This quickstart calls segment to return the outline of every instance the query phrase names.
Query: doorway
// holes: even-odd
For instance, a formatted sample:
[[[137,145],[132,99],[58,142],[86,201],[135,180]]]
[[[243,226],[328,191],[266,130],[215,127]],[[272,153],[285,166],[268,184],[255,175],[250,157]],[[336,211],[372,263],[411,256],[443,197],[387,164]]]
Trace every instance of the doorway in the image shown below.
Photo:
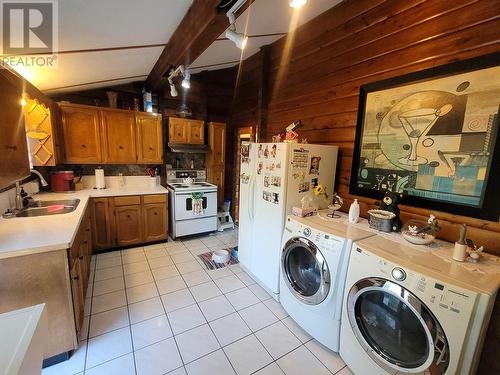
[[[234,145],[235,149],[234,172],[233,179],[235,183],[233,194],[234,210],[233,218],[236,224],[238,224],[239,218],[239,207],[240,175],[240,158],[241,146],[243,142],[254,142],[253,127],[249,127],[244,127],[236,129],[235,139],[235,143]]]

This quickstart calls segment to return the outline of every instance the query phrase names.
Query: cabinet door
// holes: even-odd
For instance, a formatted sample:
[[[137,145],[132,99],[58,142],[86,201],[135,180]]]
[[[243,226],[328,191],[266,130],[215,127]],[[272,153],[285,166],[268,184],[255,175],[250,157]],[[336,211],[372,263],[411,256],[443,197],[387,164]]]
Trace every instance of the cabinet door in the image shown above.
[[[188,142],[188,120],[178,118],[171,117],[169,120],[169,134],[168,132],[169,137],[168,142],[174,144],[184,144]]]
[[[125,246],[140,243],[142,239],[142,224],[141,205],[135,205],[133,206],[123,206],[115,207],[116,225],[116,242],[118,246]]]
[[[93,198],[92,209],[92,230],[93,248],[97,250],[111,248],[114,244],[114,236],[113,232],[114,226],[114,218],[111,199],[107,198]]]
[[[102,161],[101,140],[99,122],[99,113],[97,109],[81,106],[61,105],[62,126],[64,150],[63,155],[64,162],[69,163],[98,163]]]
[[[22,93],[14,86],[2,79],[0,86],[0,125],[1,129],[0,144],[0,150],[1,154],[0,161],[0,189],[8,186],[16,181],[24,178],[30,175],[30,166],[28,156],[28,151],[23,119],[23,109],[20,103]]]
[[[108,163],[135,163],[137,159],[135,128],[135,115],[133,112],[125,111],[101,110],[101,116],[103,139],[103,143],[104,161]]]
[[[155,203],[153,204],[145,204],[143,207],[144,238],[144,242],[148,242],[166,239],[168,234],[167,227],[168,227],[167,216],[167,207],[166,203]]]
[[[57,164],[56,155],[55,133],[54,128],[55,123],[53,119],[53,114],[51,108],[40,102],[27,98],[24,110],[24,117],[29,149],[33,166],[54,166]]]
[[[163,137],[161,115],[151,114],[138,114],[136,117],[136,124],[138,159],[138,163],[162,163],[163,153]]]
[[[204,122],[202,121],[191,120],[189,121],[188,130],[188,142],[186,143],[193,144],[204,144]]]
[[[210,148],[209,163],[212,165],[225,165],[225,154],[226,132],[226,127],[224,123],[214,123],[212,122],[208,124],[209,134],[209,144]]]
[[[80,263],[79,259],[76,259],[73,264],[70,271],[71,287],[72,294],[73,308],[77,333],[77,337],[79,337],[80,332],[82,325],[84,314],[84,304],[83,289],[81,273],[80,267]]]
[[[216,166],[212,166],[207,169],[207,178],[208,182],[215,184],[218,188],[217,192],[217,196],[218,206],[222,206],[224,199],[224,187],[225,173],[225,169],[223,165]]]

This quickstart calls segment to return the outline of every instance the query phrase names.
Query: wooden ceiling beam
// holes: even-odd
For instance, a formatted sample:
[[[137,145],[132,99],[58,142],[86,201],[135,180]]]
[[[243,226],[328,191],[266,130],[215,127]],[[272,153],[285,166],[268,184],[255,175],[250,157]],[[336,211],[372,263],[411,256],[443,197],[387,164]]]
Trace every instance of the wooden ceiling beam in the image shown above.
[[[217,7],[221,0],[194,0],[191,6],[179,25],[171,37],[154,66],[147,79],[147,85],[150,89],[154,90],[158,89],[165,74],[172,66],[184,65],[188,66],[206,50],[229,26],[229,22],[226,16],[227,10],[219,11]],[[245,4],[239,9],[235,16],[238,17],[255,0],[247,0]]]

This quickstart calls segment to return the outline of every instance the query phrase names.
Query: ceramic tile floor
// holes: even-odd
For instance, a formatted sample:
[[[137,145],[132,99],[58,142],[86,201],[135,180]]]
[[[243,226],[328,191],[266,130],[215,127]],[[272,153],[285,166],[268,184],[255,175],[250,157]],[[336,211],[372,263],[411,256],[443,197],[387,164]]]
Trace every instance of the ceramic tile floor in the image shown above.
[[[42,375],[102,375],[106,374],[171,375],[247,375],[251,374],[268,375],[334,374],[347,375],[351,373],[339,356],[325,348],[303,331],[269,295],[236,265],[213,271],[207,270],[197,255],[212,250],[237,245],[237,230],[180,241],[175,241],[101,254],[92,258],[91,284],[88,289],[80,347],[69,360],[42,370]]]

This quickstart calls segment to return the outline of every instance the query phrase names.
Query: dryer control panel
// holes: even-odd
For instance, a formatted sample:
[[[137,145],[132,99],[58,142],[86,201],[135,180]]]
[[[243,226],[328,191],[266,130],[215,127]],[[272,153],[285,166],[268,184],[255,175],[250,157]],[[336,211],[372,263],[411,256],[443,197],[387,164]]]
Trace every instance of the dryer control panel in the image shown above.
[[[359,249],[352,252],[351,261],[357,258],[362,259],[364,265],[368,270],[371,264],[375,265],[371,276],[381,276],[402,286],[414,294],[434,311],[439,310],[451,318],[455,318],[459,316],[468,319],[472,314],[478,295],[476,292],[470,291],[450,284],[446,284],[438,280],[416,272],[410,269],[388,261],[367,251]]]

